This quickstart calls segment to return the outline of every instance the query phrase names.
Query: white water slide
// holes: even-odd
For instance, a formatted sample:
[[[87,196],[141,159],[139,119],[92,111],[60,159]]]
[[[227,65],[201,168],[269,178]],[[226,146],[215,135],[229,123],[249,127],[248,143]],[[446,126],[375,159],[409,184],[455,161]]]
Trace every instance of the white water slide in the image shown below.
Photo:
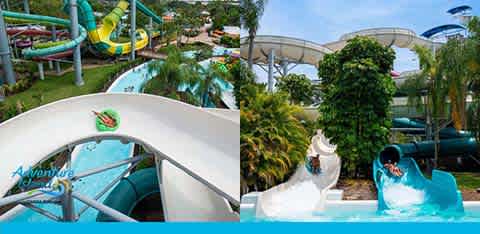
[[[239,139],[240,124],[238,111],[216,110],[206,110],[163,97],[141,94],[108,93],[82,96],[61,100],[29,111],[0,124],[0,197],[4,196],[18,181],[18,177],[12,178],[12,173],[20,166],[27,168],[42,162],[57,153],[71,148],[77,144],[108,139],[119,139],[126,143],[133,142],[141,145],[163,162],[159,166],[162,195],[167,221],[186,220],[238,220],[238,215],[233,212],[227,200],[234,204],[239,204],[240,193],[239,188],[240,174]],[[121,119],[120,127],[114,132],[97,132],[92,110],[103,110],[109,108],[116,110],[119,114]]]
[[[292,177],[287,182],[274,187],[260,194],[257,199],[256,208],[257,217],[290,217],[296,213],[313,212],[322,210],[329,190],[336,185],[340,174],[340,159],[335,153],[336,146],[330,144],[327,138],[318,130],[317,135],[312,138],[312,142],[308,150],[308,156],[320,155],[321,174],[317,175],[313,175],[307,171],[304,165],[300,166]],[[313,198],[311,199],[304,199],[298,200],[297,198],[302,196],[306,198]]]
[[[318,62],[322,59],[324,55],[340,50],[345,46],[348,40],[357,36],[366,36],[374,39],[386,46],[396,46],[402,48],[406,48],[413,49],[415,45],[420,45],[429,48],[437,48],[442,44],[417,35],[414,31],[408,29],[398,28],[372,28],[349,33],[341,36],[340,40],[324,44],[317,43],[300,39],[281,36],[261,35],[256,36],[254,40],[253,58],[256,63],[268,64],[268,56],[271,51],[275,51],[276,62],[281,63],[281,58],[290,61],[318,66]],[[248,38],[245,37],[241,39],[241,54],[244,59],[248,59]]]

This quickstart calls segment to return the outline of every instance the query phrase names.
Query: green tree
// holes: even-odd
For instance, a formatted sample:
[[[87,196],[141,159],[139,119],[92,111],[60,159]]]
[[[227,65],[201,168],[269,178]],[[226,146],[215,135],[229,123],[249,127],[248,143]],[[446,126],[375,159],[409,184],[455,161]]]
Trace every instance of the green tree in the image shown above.
[[[190,60],[185,59],[180,51],[173,46],[168,53],[168,58],[164,61],[160,61],[160,60],[150,63],[148,69],[150,74],[156,74],[154,78],[149,81],[145,86],[145,93],[163,96],[178,100],[182,100],[178,92],[178,86],[191,84],[193,81],[198,79],[198,72],[195,71],[195,64],[186,65],[183,63],[188,63]]]
[[[200,9],[193,7],[190,7],[183,9],[178,13],[180,13],[179,18],[180,27],[182,31],[182,33],[185,33],[185,30],[193,30],[191,31],[199,30],[203,23],[201,16],[201,9]],[[187,36],[186,44],[188,44],[190,38],[191,37]]]
[[[319,107],[320,114],[319,121],[320,127],[333,144],[337,145],[337,153],[342,159],[342,163],[346,173],[357,175],[358,169],[366,169],[379,151],[388,143],[389,129],[392,125],[390,107],[395,89],[394,83],[390,75],[395,55],[392,49],[384,46],[372,39],[364,37],[355,37],[347,42],[347,44],[341,51],[327,55],[319,64],[319,76],[322,80],[320,87],[323,94],[323,100]]]
[[[470,88],[472,92],[472,102],[468,110],[468,128],[475,136],[478,142],[480,142],[480,20],[478,17],[474,17],[469,23],[470,38],[469,39],[471,46],[467,52],[467,56],[469,59],[468,63],[467,63],[469,71],[471,75],[471,81]]]
[[[208,67],[204,68],[200,66],[200,75],[203,77],[200,79],[198,79],[198,86],[194,93],[196,96],[200,97],[200,102],[202,107],[206,107],[208,103],[209,97],[211,95],[216,99],[220,98],[222,93],[222,89],[218,82],[226,82],[227,77],[230,75],[228,71],[224,71],[219,68],[217,63],[210,63]]]
[[[248,31],[249,46],[248,53],[248,65],[251,70],[253,63],[253,46],[257,31],[260,25],[259,22],[264,12],[265,5],[267,4],[267,0],[241,0],[240,3],[242,13],[240,19],[242,28]]]
[[[467,113],[466,106],[468,91],[468,86],[471,82],[473,75],[468,68],[468,65],[470,58],[467,53],[473,49],[469,40],[451,39],[438,50],[439,72],[443,78],[440,82],[446,82],[445,86],[448,90],[448,97],[450,101],[451,112],[451,116],[454,126],[457,130],[464,130],[466,126]]]
[[[303,74],[299,75],[295,74],[290,74],[280,78],[278,83],[276,85],[279,91],[287,92],[290,96],[290,101],[295,104],[303,103],[305,105],[309,105],[312,103],[313,91],[313,86],[311,81]]]
[[[434,134],[435,141],[438,142],[440,138],[438,129],[440,126],[440,120],[445,118],[446,114],[446,110],[445,108],[449,91],[448,82],[445,81],[443,73],[447,72],[441,67],[440,57],[445,57],[445,50],[442,56],[435,56],[432,50],[418,45],[413,48],[419,59],[420,69],[420,73],[413,75],[407,79],[405,83],[401,88],[408,96],[408,105],[419,107],[423,105],[425,108],[427,119],[427,134],[430,135],[432,131]],[[435,144],[433,168],[436,168],[438,164],[438,144]]]
[[[241,88],[247,98],[240,103],[240,118],[241,122],[240,143],[241,167],[241,188],[242,193],[246,193],[250,191],[262,191],[284,181],[296,168],[298,164],[304,160],[309,143],[308,134],[300,122],[295,116],[297,113],[301,112],[301,108],[289,104],[287,95],[283,93],[266,93],[264,85],[251,84]]]

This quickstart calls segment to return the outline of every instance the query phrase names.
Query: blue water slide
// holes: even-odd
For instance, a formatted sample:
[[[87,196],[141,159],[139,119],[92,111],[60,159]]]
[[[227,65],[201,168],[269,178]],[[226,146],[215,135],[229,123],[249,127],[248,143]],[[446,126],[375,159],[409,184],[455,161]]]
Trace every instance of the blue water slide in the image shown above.
[[[423,130],[426,126],[426,122],[409,118],[394,118],[393,121],[393,127],[396,128],[419,128],[417,129],[423,128]],[[466,137],[472,137],[472,134],[470,132],[462,131],[458,131],[454,128],[452,127],[448,127],[440,130],[439,135],[440,135],[440,139],[461,138]],[[410,134],[417,134],[422,133],[422,132],[410,130],[405,130],[407,131],[402,131],[402,132]]]
[[[456,181],[452,174],[438,170],[433,170],[431,179],[425,178],[414,159],[410,157],[403,157],[398,161],[397,165],[404,173],[404,175],[400,177],[393,176],[383,165],[382,158],[378,157],[373,164],[374,179],[378,193],[378,211],[383,212],[392,209],[386,200],[384,192],[387,187],[397,183],[424,192],[424,199],[421,204],[417,204],[421,208],[421,212],[438,212],[461,213],[464,211],[461,193],[458,191]],[[403,199],[401,198],[392,198],[395,199]]]

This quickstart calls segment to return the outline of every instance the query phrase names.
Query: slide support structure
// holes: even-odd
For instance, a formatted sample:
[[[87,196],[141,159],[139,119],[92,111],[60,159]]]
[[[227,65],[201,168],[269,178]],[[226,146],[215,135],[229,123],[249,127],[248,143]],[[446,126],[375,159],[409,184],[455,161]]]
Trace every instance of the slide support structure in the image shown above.
[[[10,9],[9,4],[9,0],[4,0],[5,6],[5,7],[8,11]]]
[[[52,41],[57,41],[56,28],[56,26],[54,25],[52,25]],[[59,74],[61,73],[61,67],[59,62],[57,61],[55,61],[54,64],[56,73]]]
[[[289,63],[288,62],[285,58],[281,63],[281,66],[283,74],[281,75],[286,76],[287,76],[289,71],[288,68]]]
[[[152,38],[153,34],[152,36],[153,26],[153,18],[151,17],[149,17],[149,26],[148,24],[149,28],[148,30],[149,42],[149,49],[152,49],[153,45],[152,44]]]
[[[39,75],[41,80],[44,80],[45,79],[44,74],[44,67],[42,62],[41,62],[37,63],[37,64]]]
[[[131,2],[131,30],[130,28],[131,36],[131,53],[130,57],[131,61],[135,60],[136,36],[136,0],[132,1]]]
[[[61,200],[63,217],[63,221],[68,222],[74,222],[76,219],[73,196],[72,197],[71,182],[67,180],[68,187],[70,188],[66,188]]]
[[[26,14],[30,14],[29,1],[27,0],[25,0],[23,1],[24,5],[24,10]]]
[[[79,42],[74,48],[74,61],[75,79],[75,83],[77,86],[81,86],[85,84],[84,83],[82,76],[81,58],[80,49],[81,46]],[[79,35],[78,18],[77,5],[77,1],[75,0],[70,0],[70,9],[71,31],[71,36],[72,40],[76,39]]]
[[[271,49],[269,54],[268,57],[268,90],[269,92],[273,92],[273,81],[275,57],[275,50],[273,49]]]
[[[11,54],[10,49],[8,43],[8,39],[4,17],[0,17],[0,55],[2,59],[3,67],[3,68],[5,72],[6,82],[11,85],[16,83],[14,74],[13,67],[10,55]],[[3,15],[3,12],[0,6],[0,15]]]

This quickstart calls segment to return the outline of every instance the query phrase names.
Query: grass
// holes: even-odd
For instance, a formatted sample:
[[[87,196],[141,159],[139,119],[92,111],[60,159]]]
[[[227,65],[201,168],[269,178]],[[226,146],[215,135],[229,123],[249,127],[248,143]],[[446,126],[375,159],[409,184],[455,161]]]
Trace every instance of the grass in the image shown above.
[[[26,91],[13,95],[6,98],[4,104],[7,106],[15,106],[18,100],[24,105],[25,111],[49,103],[62,99],[70,97],[100,92],[104,86],[105,83],[109,81],[110,75],[116,68],[122,65],[121,63],[118,64],[82,70],[85,84],[80,87],[75,86],[74,81],[74,73],[70,72],[60,77],[54,76],[46,76],[44,80],[38,80]]]
[[[480,188],[480,173],[464,172],[454,172],[452,173],[455,177],[457,182],[458,187],[461,189],[475,189]]]

